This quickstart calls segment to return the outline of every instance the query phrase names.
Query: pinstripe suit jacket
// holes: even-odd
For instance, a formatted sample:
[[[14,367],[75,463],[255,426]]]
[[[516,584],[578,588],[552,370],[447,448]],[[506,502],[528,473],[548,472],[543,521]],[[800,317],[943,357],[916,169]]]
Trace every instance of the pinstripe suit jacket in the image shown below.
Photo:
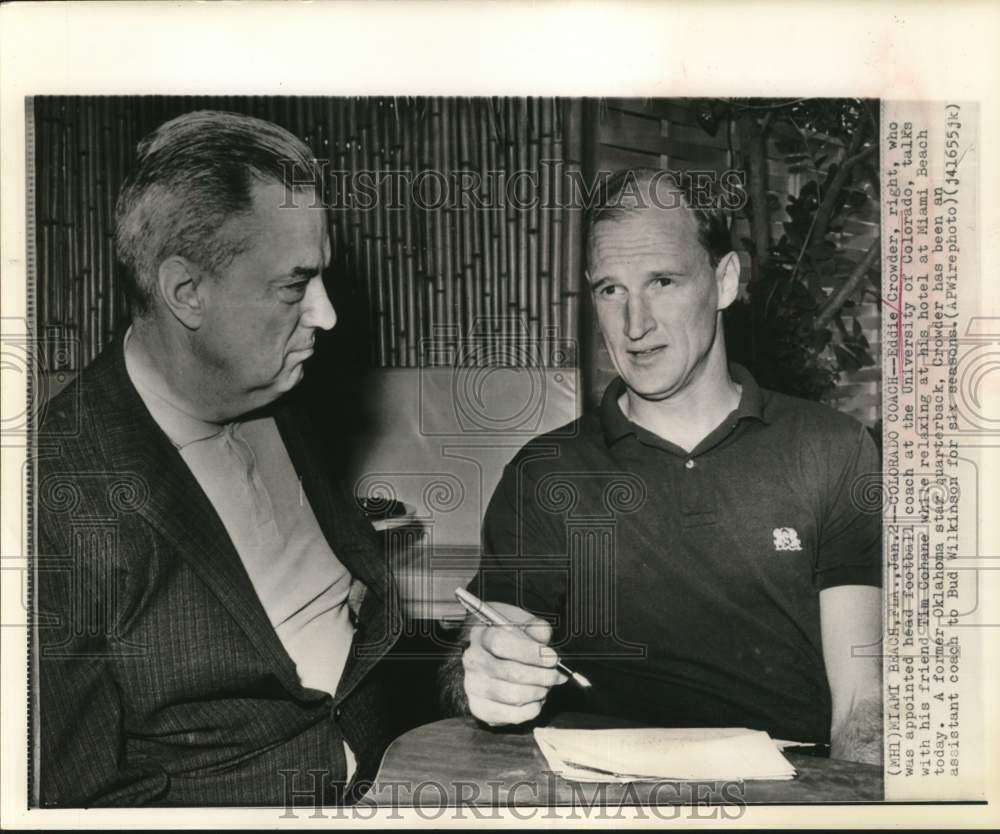
[[[396,735],[399,714],[389,663],[381,662],[400,631],[398,597],[375,535],[346,486],[327,479],[318,436],[287,397],[275,409],[275,420],[321,528],[338,557],[360,582],[351,596],[356,631],[350,656],[335,696],[301,687],[292,662],[274,631],[219,517],[173,446],[152,419],[126,375],[121,340],[117,340],[51,404],[38,438],[37,497],[33,723],[35,785],[41,805],[283,805],[292,795],[328,803],[342,800],[346,766],[342,742],[346,738],[359,759],[354,785],[374,773],[385,745]]]

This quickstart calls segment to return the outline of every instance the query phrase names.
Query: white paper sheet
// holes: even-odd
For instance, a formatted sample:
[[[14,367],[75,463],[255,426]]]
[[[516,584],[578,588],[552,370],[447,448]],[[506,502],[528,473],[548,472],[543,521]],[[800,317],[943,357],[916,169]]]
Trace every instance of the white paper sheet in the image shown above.
[[[624,782],[657,779],[682,780],[787,780],[794,778],[795,770],[766,732],[739,728],[670,728],[587,730],[552,728],[536,728],[533,735],[551,770],[572,781],[603,782]]]

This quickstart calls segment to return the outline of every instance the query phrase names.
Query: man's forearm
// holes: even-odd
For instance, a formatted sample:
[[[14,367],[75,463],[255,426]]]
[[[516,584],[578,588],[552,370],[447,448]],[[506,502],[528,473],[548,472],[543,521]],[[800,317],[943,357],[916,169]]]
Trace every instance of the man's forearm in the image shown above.
[[[882,765],[883,746],[882,723],[882,701],[880,695],[874,695],[857,702],[846,717],[833,725],[831,733],[831,754],[832,758]]]
[[[443,662],[438,674],[440,702],[443,714],[447,716],[456,716],[469,714],[468,700],[464,689],[464,670],[462,660],[465,645],[460,645],[450,652]]]

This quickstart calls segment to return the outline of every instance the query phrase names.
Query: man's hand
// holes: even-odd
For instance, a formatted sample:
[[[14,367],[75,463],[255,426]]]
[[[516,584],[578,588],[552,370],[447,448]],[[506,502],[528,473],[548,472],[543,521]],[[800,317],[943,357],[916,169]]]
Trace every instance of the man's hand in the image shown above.
[[[531,720],[539,714],[551,688],[569,679],[555,667],[558,659],[556,652],[547,645],[551,638],[551,626],[514,605],[490,602],[492,606],[517,626],[490,626],[473,623],[469,632],[470,643],[463,655],[464,689],[469,709],[474,716],[491,725],[518,724]]]

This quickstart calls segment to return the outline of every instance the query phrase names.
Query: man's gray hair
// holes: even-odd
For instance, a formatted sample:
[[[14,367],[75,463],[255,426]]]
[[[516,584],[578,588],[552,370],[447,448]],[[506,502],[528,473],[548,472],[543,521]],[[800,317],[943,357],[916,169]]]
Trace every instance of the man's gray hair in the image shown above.
[[[170,256],[183,256],[213,274],[224,268],[251,243],[220,234],[221,227],[232,216],[253,211],[253,184],[271,181],[315,189],[319,200],[322,193],[322,172],[307,145],[285,129],[270,122],[245,115],[218,111],[198,111],[184,114],[159,126],[137,145],[137,164],[122,185],[116,207],[116,243],[118,256],[127,268],[126,287],[134,317],[150,312],[160,264]]]
[[[589,209],[587,221],[587,238],[589,242],[594,227],[598,222],[619,220],[644,209],[664,210],[679,209],[689,211],[696,224],[698,240],[708,255],[711,266],[716,267],[722,258],[732,250],[729,215],[719,204],[714,194],[699,192],[696,197],[692,191],[706,187],[704,183],[696,182],[682,172],[639,167],[617,171],[601,183],[594,202]]]

